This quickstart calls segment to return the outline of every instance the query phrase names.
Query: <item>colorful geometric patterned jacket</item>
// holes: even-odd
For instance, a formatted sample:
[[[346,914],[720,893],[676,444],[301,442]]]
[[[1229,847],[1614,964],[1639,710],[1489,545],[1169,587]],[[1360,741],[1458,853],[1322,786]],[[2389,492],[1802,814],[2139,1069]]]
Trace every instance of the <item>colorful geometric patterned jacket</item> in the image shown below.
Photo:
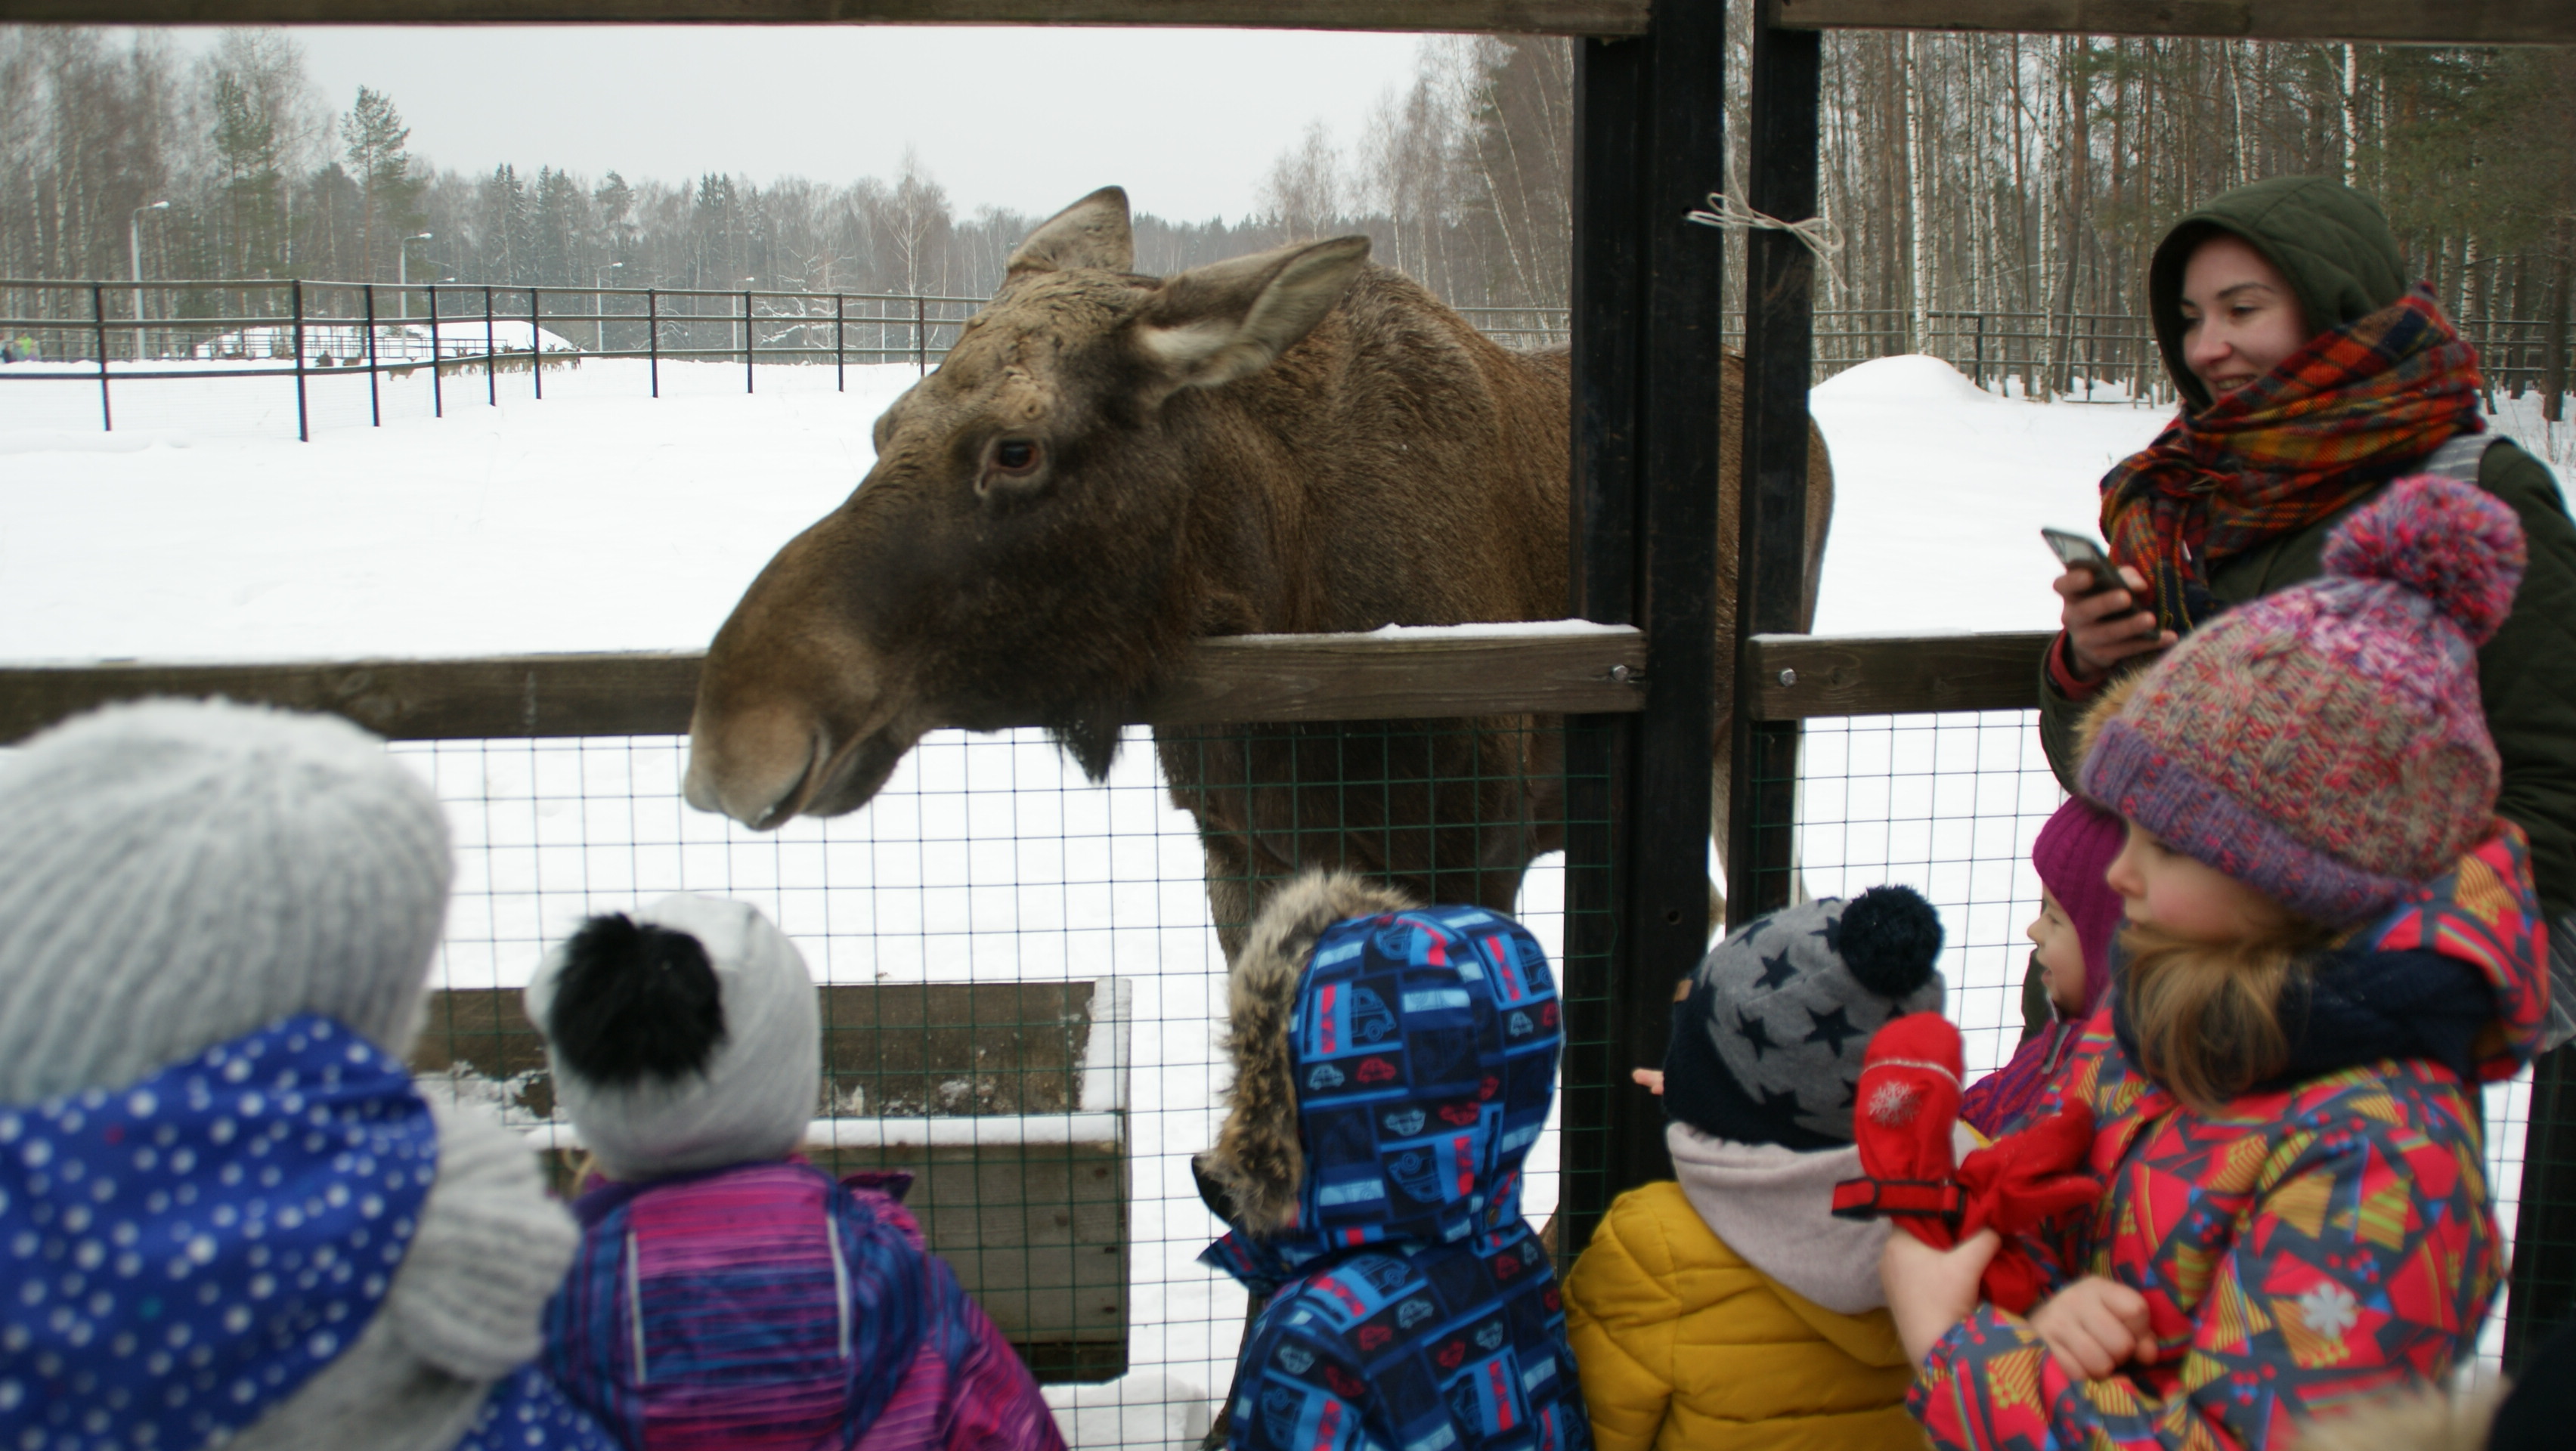
[[[938,1257],[925,1252],[917,1223],[895,1200],[871,1188],[841,1183],[801,1159],[753,1163],[638,1185],[608,1184],[585,1193],[575,1206],[584,1228],[583,1248],[548,1314],[546,1368],[632,1451],[807,1451],[862,1446],[868,1451],[1064,1451],[1060,1433],[1018,1356]]]
[[[1257,920],[1231,971],[1231,1038],[1238,1076],[1220,1141],[1201,1166],[1233,1210],[1234,1230],[1202,1256],[1268,1300],[1247,1337],[1230,1406],[1232,1446],[1243,1451],[1590,1451],[1590,1434],[1549,1257],[1520,1213],[1521,1165],[1547,1117],[1563,1030],[1556,991],[1542,949],[1519,924],[1474,907],[1413,908],[1387,891],[1337,876],[1305,878],[1278,893]]]
[[[2295,1440],[2298,1425],[2407,1386],[2442,1381],[2473,1344],[2504,1267],[2486,1176],[2477,1086],[2429,1060],[2382,1058],[2247,1092],[2210,1114],[2188,1108],[2139,1071],[2120,1048],[2108,1006],[2096,1015],[2058,1092],[2090,1102],[2099,1125],[2091,1162],[2109,1187],[2092,1218],[2055,1240],[2025,1240],[2054,1284],[2101,1274],[2141,1292],[2149,1307],[2153,1356],[2091,1383],[2068,1377],[2023,1319],[1982,1305],[1934,1347],[1908,1405],[1942,1448],[2149,1447],[2280,1448]],[[2472,965],[2493,993],[2495,1021],[2478,1044],[2472,1074],[2482,1083],[2508,1078],[2531,1053],[2546,1004],[2546,947],[2520,830],[2509,826],[2366,932],[2363,951],[2434,954]]]

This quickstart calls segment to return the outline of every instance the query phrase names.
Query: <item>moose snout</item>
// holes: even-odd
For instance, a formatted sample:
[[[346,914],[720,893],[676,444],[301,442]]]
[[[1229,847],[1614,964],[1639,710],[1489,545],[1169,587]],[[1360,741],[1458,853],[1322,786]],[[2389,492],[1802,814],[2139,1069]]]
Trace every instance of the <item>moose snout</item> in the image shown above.
[[[827,747],[817,723],[792,710],[770,709],[713,721],[702,707],[691,723],[689,761],[683,784],[683,796],[694,809],[726,815],[757,831],[780,825],[800,808],[806,785]]]

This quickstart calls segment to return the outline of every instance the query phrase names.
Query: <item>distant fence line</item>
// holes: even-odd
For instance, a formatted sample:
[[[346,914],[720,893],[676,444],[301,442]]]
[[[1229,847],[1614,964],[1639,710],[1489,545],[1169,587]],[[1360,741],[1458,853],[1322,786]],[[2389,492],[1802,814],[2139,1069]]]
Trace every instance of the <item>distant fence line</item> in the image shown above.
[[[756,391],[759,366],[833,366],[844,378],[849,364],[910,363],[926,373],[987,299],[920,294],[811,292],[761,288],[565,287],[244,279],[62,282],[0,278],[0,340],[13,367],[0,368],[0,382],[95,377],[101,426],[113,430],[115,383],[188,378],[295,378],[301,436],[310,436],[302,405],[304,381],[315,373],[407,376],[433,361],[434,410],[444,412],[444,379],[480,373],[491,402],[495,375],[555,356],[646,360],[653,396],[660,396],[662,362],[741,362],[745,391]],[[2147,318],[2121,314],[1932,310],[1921,321],[1905,309],[1817,310],[1813,367],[1817,382],[1873,357],[1920,352],[1943,359],[1981,386],[2033,396],[2091,397],[2102,388],[2127,401],[2169,402],[2172,393]],[[2566,377],[2566,331],[2539,319],[2484,318],[2458,323],[2480,352],[2490,390],[2513,396]],[[1569,311],[1560,307],[1470,307],[1457,310],[1491,338],[1521,348],[1568,343]]]

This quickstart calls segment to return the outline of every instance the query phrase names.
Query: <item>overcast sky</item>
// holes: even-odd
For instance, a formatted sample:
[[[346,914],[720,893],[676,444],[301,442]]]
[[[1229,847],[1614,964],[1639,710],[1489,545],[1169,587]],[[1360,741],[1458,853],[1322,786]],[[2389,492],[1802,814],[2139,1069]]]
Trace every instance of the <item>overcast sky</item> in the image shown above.
[[[1381,94],[1411,82],[1419,40],[1414,36],[1308,32],[936,27],[601,27],[299,27],[312,76],[336,110],[345,111],[361,83],[389,95],[410,127],[412,151],[443,169],[560,166],[595,180],[608,169],[673,181],[722,170],[763,182],[787,173],[830,182],[895,175],[909,146],[963,215],[987,204],[1045,215],[1103,184],[1124,184],[1136,209],[1186,221],[1249,213],[1270,163],[1319,119],[1348,144]],[[181,42],[202,49],[212,32],[185,32]]]

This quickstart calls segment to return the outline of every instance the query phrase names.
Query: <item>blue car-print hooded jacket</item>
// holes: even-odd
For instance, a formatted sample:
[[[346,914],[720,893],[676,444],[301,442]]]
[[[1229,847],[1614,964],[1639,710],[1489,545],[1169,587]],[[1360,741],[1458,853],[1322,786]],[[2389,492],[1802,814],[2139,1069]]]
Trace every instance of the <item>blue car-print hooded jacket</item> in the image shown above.
[[[1544,953],[1520,924],[1475,907],[1416,908],[1388,891],[1345,876],[1309,876],[1281,892],[1259,916],[1231,972],[1228,1046],[1238,1074],[1219,1143],[1200,1163],[1233,1228],[1201,1257],[1268,1299],[1247,1338],[1232,1400],[1232,1445],[1248,1451],[1589,1451],[1589,1434],[1554,1271],[1520,1208],[1521,1166],[1546,1121],[1563,1033],[1560,1000]]]

